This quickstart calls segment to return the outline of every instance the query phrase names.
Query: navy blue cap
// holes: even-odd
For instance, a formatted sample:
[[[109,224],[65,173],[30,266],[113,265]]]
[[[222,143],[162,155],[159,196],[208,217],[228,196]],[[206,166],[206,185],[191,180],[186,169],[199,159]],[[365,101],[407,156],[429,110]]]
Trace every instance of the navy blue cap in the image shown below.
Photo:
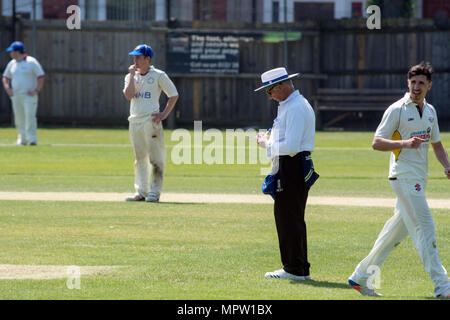
[[[143,44],[139,45],[133,50],[133,51],[129,53],[129,55],[136,56],[142,55],[147,56],[148,56],[151,58],[153,58],[154,53],[152,48],[150,46]]]
[[[25,52],[24,51],[24,45],[23,43],[19,41],[14,41],[6,50],[6,52],[17,51]]]

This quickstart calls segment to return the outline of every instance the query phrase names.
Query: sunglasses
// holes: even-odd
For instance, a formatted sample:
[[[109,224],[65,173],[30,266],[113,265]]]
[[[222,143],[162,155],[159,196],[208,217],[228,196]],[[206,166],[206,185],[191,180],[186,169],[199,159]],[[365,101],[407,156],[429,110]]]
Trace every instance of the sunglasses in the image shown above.
[[[284,82],[280,82],[272,86],[265,89],[266,93],[269,95],[271,95],[272,92],[275,87],[277,87],[277,86],[282,84]]]

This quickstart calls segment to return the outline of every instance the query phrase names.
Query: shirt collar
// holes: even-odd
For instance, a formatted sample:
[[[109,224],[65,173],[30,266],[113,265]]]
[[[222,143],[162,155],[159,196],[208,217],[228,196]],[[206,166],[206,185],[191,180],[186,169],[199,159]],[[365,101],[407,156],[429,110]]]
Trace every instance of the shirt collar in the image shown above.
[[[288,96],[285,100],[280,102],[279,104],[280,106],[284,106],[288,104],[294,99],[300,96],[300,94],[299,90],[296,90]]]
[[[411,104],[415,105],[414,106],[418,105],[411,100],[409,92],[406,92],[404,96],[405,102],[403,103],[407,106]],[[424,97],[424,108],[427,104],[426,100]]]

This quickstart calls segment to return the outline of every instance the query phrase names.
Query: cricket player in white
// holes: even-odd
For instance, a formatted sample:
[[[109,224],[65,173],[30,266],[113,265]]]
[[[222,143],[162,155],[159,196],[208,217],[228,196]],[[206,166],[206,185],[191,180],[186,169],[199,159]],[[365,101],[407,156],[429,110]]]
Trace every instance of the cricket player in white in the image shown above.
[[[166,119],[174,107],[178,97],[177,89],[165,72],[154,68],[150,63],[155,53],[149,45],[141,44],[128,54],[134,57],[134,64],[129,67],[129,73],[125,78],[125,84],[123,92],[126,98],[131,101],[130,106],[129,127],[130,137],[135,156],[135,187],[136,193],[131,197],[127,197],[126,201],[139,201],[158,202],[162,188],[166,153],[162,124],[162,120]],[[160,113],[159,99],[162,90],[168,97],[165,109]],[[150,180],[151,168],[153,167],[151,185]]]
[[[42,88],[44,83],[45,74],[39,62],[33,57],[26,54],[24,46],[22,42],[16,41],[11,44],[6,51],[9,52],[12,59],[8,64],[3,74],[2,82],[5,89],[12,102],[12,107],[14,115],[15,126],[18,132],[18,137],[16,145],[37,145],[37,122],[36,115],[38,103],[38,95]]]
[[[447,152],[440,140],[440,136],[436,111],[425,99],[426,94],[432,85],[431,78],[433,71],[429,63],[422,63],[411,68],[408,73],[408,82],[409,92],[402,98],[390,106],[385,112],[381,122],[377,128],[373,142],[373,149],[381,151],[392,151],[389,170],[389,178],[391,186],[397,196],[394,214],[385,224],[368,256],[360,262],[348,280],[349,284],[363,295],[378,296],[368,279],[373,277],[372,270],[379,269],[391,251],[409,234],[424,266],[434,284],[434,293],[437,298],[448,298],[450,294],[450,284],[447,273],[441,262],[437,246],[434,222],[426,200],[425,193],[428,175],[428,150],[430,143],[439,162],[443,165],[445,174],[450,180],[450,164]]]

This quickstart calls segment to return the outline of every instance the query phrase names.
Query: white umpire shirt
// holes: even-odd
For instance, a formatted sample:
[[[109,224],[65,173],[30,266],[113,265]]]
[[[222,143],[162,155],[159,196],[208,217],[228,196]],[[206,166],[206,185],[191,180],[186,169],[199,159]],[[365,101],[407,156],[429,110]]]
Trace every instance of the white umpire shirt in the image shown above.
[[[296,90],[287,98],[283,101],[279,103],[277,116],[273,123],[271,134],[267,144],[267,156],[272,159],[277,156],[288,155],[293,156],[298,153],[304,151],[313,151],[315,142],[315,115],[313,109],[307,100]]]
[[[418,178],[426,180],[428,176],[428,151],[430,143],[436,143],[440,141],[440,135],[436,111],[433,106],[424,101],[421,115],[416,104],[412,102],[408,92],[404,97],[394,103],[386,110],[380,123],[376,131],[375,135],[386,139],[392,139],[393,135],[397,131],[399,135],[397,139],[406,140],[415,136],[426,140],[416,149],[405,148],[400,150],[397,158],[393,151],[391,154],[389,172],[389,178],[401,177],[404,178]]]
[[[165,72],[151,66],[148,72],[144,75],[140,75],[137,71],[134,77],[135,81],[135,94],[130,103],[130,115],[128,119],[130,122],[139,123],[149,119],[152,113],[160,112],[159,98],[162,90],[169,98],[178,95],[177,89]],[[124,83],[124,91],[128,85],[131,74],[127,74]]]

